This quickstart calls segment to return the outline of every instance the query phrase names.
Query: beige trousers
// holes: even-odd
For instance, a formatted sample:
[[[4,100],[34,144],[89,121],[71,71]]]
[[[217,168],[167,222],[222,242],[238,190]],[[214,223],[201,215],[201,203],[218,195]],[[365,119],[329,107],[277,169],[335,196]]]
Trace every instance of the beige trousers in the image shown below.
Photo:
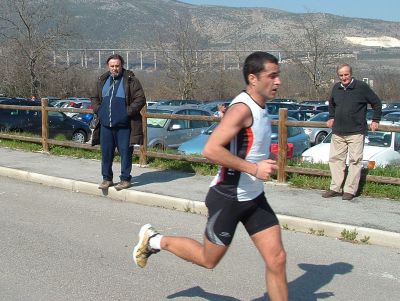
[[[332,179],[331,180],[330,189],[337,192],[340,192],[345,177],[346,159],[349,158],[348,165],[348,173],[343,188],[343,192],[355,195],[358,189],[360,179],[361,175],[364,144],[364,135],[360,134],[342,136],[334,134],[333,133],[330,148],[329,165]]]

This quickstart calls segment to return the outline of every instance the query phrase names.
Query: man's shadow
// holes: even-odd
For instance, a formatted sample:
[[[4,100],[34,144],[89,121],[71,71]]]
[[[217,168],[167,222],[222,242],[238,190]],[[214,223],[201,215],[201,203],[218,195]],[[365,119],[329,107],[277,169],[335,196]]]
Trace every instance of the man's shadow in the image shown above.
[[[176,171],[172,170],[158,170],[160,171],[155,171],[147,172],[137,175],[132,178],[131,182],[134,187],[136,187],[152,183],[162,183],[169,182],[182,178],[186,178],[191,177],[195,174],[193,173]]]
[[[132,177],[128,189],[137,187],[153,183],[161,183],[170,182],[182,178],[193,177],[194,173],[176,171],[172,170],[159,170],[153,171],[140,174]],[[115,189],[116,182],[114,185],[108,188],[102,189],[102,194],[106,197],[109,193],[109,189]]]
[[[307,264],[303,263],[298,265],[305,273],[296,279],[289,283],[289,300],[298,301],[316,301],[320,299],[325,299],[334,296],[334,292],[317,292],[327,284],[330,283],[335,275],[343,275],[352,271],[353,267],[350,263],[338,262],[328,265],[321,265]],[[172,299],[182,297],[200,297],[205,300],[214,301],[239,301],[239,299],[230,296],[220,295],[208,292],[204,290],[201,287],[197,286],[167,296],[168,299]],[[252,300],[253,301],[270,301],[270,300],[266,292],[263,296]]]
[[[361,195],[367,182],[367,176],[369,172],[369,170],[364,168],[361,171],[361,172],[358,189],[355,195],[357,197]],[[341,186],[342,190],[343,188],[348,175],[348,166],[346,166],[345,170],[345,174],[343,182]]]
[[[361,174],[359,184],[358,190],[356,194],[356,196],[360,196],[362,193],[367,182],[367,179],[366,179],[369,172],[369,170],[363,168],[361,172]]]

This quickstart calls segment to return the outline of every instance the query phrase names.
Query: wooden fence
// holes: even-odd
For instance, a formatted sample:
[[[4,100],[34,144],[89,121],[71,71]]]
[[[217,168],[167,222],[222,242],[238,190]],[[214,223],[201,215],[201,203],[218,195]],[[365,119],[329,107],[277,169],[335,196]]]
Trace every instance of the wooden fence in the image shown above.
[[[287,166],[287,134],[289,126],[317,128],[326,127],[326,122],[288,121],[287,109],[279,109],[279,120],[273,120],[271,124],[278,125],[278,165],[277,180],[281,183],[285,183],[287,178],[287,173],[295,173],[318,176],[330,176],[330,172],[325,170]],[[98,146],[92,146],[89,144],[84,144],[67,141],[61,141],[49,139],[48,120],[48,111],[83,113],[93,113],[92,109],[59,108],[49,107],[47,98],[41,99],[41,106],[2,105],[0,102],[0,109],[15,109],[41,111],[42,121],[42,133],[41,138],[29,137],[19,135],[0,132],[0,138],[25,141],[42,144],[43,151],[49,152],[49,145],[55,145],[86,149],[93,149],[100,150]],[[134,154],[138,156],[140,165],[146,165],[149,157],[212,164],[214,164],[203,157],[162,153],[154,151],[149,151],[146,143],[140,147],[139,150],[134,150]],[[159,114],[148,113],[145,106],[142,111],[143,123],[144,141],[147,141],[147,118],[193,120],[219,122],[220,118],[216,117],[185,115]],[[366,180],[372,182],[400,185],[400,179],[397,178],[367,175]],[[380,125],[379,129],[385,131],[396,132],[400,132],[400,127],[394,126]]]

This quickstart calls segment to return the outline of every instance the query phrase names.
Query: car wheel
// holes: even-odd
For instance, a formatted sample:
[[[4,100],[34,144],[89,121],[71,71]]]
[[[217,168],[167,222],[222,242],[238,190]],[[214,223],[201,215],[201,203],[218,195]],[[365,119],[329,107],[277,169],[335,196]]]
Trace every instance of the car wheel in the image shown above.
[[[87,136],[85,132],[81,130],[79,130],[75,132],[72,137],[72,141],[79,143],[85,143],[87,138]]]
[[[158,151],[163,151],[167,148],[163,145],[164,144],[158,143],[154,145],[153,148]]]
[[[327,134],[326,132],[321,132],[318,134],[317,135],[315,139],[315,144],[319,144],[326,138]]]

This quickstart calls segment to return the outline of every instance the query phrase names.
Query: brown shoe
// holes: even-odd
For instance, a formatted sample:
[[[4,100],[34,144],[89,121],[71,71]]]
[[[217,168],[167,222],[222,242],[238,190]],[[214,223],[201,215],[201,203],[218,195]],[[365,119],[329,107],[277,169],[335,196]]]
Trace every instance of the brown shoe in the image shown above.
[[[339,196],[341,195],[341,193],[331,190],[327,190],[326,192],[322,194],[322,197],[325,198],[329,198]]]
[[[116,190],[120,190],[129,188],[131,185],[132,184],[128,181],[123,180],[119,182],[115,187]]]
[[[112,181],[105,180],[100,184],[99,184],[98,188],[101,189],[107,189],[112,186],[114,185]]]
[[[351,200],[354,198],[354,195],[350,193],[343,193],[342,200],[346,200],[350,201]]]

